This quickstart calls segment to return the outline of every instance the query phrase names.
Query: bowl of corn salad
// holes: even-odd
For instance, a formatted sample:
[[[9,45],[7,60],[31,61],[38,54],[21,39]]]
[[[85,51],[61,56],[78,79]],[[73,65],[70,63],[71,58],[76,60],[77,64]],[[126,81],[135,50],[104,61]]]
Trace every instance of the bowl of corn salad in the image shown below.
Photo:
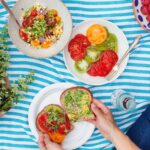
[[[15,46],[22,52],[27,55],[31,57],[38,58],[47,58],[55,55],[61,51],[66,45],[69,40],[72,30],[72,20],[70,14],[68,10],[63,3],[59,0],[49,0],[51,1],[43,0],[39,0],[35,2],[34,0],[19,0],[16,4],[12,9],[16,17],[19,22],[21,27],[19,27],[13,19],[9,16],[8,27],[9,34]]]

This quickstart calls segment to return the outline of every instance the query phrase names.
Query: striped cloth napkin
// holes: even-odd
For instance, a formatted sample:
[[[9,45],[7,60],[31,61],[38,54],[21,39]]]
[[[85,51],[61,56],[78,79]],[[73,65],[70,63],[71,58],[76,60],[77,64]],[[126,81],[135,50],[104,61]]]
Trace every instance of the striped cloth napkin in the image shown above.
[[[9,43],[9,52],[11,56],[9,69],[8,72],[11,82],[17,79],[19,75],[26,74],[32,69],[36,70],[35,71],[35,75],[36,81],[29,86],[30,90],[26,95],[25,93],[25,98],[20,100],[17,105],[10,110],[5,116],[0,118],[0,149],[15,150],[38,150],[38,144],[33,140],[34,138],[29,128],[27,119],[28,117],[28,112],[30,104],[33,98],[41,89],[50,84],[62,82],[66,82],[73,83],[77,85],[81,85],[90,88],[94,95],[94,97],[100,100],[106,104],[112,111],[117,124],[123,132],[126,132],[132,123],[136,122],[135,121],[145,109],[150,102],[150,34],[142,29],[138,24],[133,14],[132,5],[132,0],[63,0],[63,1],[70,11],[73,19],[74,26],[79,23],[85,20],[90,19],[96,19],[100,18],[108,20],[112,22],[122,29],[125,34],[127,38],[129,43],[139,34],[144,35],[141,41],[132,55],[130,56],[128,64],[123,74],[117,79],[111,83],[101,86],[90,86],[82,83],[73,77],[70,73],[66,68],[63,58],[63,54],[61,53],[51,58],[47,59],[37,59],[31,58],[25,55],[18,51],[10,40]],[[122,111],[120,111],[113,107],[111,101],[111,94],[114,90],[122,88],[134,95],[137,102],[137,106],[136,110],[127,113]],[[112,149],[113,145],[102,136],[96,128],[94,132],[88,141],[81,147],[79,149],[83,150]],[[8,14],[0,4],[0,29],[7,23],[8,18]],[[7,0],[9,6],[11,7],[15,4],[15,0]]]

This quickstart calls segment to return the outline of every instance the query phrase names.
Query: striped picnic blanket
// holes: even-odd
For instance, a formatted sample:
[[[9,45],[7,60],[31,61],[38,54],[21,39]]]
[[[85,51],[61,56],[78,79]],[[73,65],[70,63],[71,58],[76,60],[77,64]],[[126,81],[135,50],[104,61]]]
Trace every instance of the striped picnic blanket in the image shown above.
[[[31,58],[25,55],[15,48],[10,39],[9,44],[9,52],[11,56],[9,69],[8,72],[11,82],[17,79],[19,75],[26,74],[32,69],[36,70],[35,71],[35,81],[29,87],[29,93],[25,94],[25,98],[20,100],[17,105],[10,110],[6,115],[0,118],[0,150],[4,149],[11,150],[38,150],[38,144],[33,140],[34,138],[29,128],[27,119],[28,117],[28,112],[30,104],[33,98],[40,90],[46,86],[54,83],[65,82],[73,83],[77,85],[81,85],[90,88],[94,95],[94,97],[102,101],[112,110],[115,120],[122,131],[126,132],[130,126],[140,115],[145,109],[148,103],[150,103],[150,34],[142,29],[136,21],[133,13],[132,6],[132,0],[63,0],[63,1],[70,11],[73,20],[74,26],[79,23],[85,20],[90,19],[96,19],[100,18],[108,20],[112,22],[122,29],[125,34],[127,38],[129,43],[139,34],[144,35],[140,43],[137,47],[133,54],[130,56],[128,64],[123,74],[117,79],[111,83],[101,86],[90,86],[82,83],[73,77],[70,73],[66,68],[63,58],[63,54],[62,52],[55,56],[51,58],[45,59],[37,59]],[[111,99],[111,93],[117,89],[124,89],[129,92],[130,92],[135,96],[137,103],[137,107],[134,111],[128,112],[120,111],[112,106]],[[112,149],[113,145],[102,136],[96,128],[91,138],[79,149],[85,150],[90,149],[94,150],[101,149]],[[1,29],[5,23],[6,25],[8,18],[8,14],[0,4],[0,27]],[[11,7],[15,4],[15,0],[7,0],[8,5]]]

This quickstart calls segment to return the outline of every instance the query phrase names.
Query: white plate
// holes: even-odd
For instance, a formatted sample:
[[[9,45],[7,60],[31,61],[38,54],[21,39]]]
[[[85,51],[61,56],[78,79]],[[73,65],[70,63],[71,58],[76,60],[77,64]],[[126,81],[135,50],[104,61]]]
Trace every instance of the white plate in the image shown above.
[[[114,24],[108,21],[101,19],[98,20],[93,20],[85,21],[79,24],[73,29],[73,33],[71,37],[71,39],[77,34],[81,33],[85,35],[86,35],[86,32],[89,27],[94,24],[99,24],[103,26],[107,27],[110,33],[114,33],[117,37],[118,41],[118,55],[120,59],[128,48],[129,47],[128,42],[123,32]],[[68,47],[67,45],[64,51],[64,55],[65,63],[69,71],[77,78],[82,82],[87,83],[85,84],[96,85],[102,85],[112,81],[116,79],[124,70],[127,64],[128,58],[128,56],[122,64],[118,72],[111,81],[107,81],[104,77],[94,77],[90,76],[86,73],[79,73],[75,70],[74,63],[73,59],[71,58],[69,53],[68,51]]]
[[[50,85],[41,90],[35,97],[32,102],[29,109],[28,120],[31,131],[37,140],[38,138],[38,134],[35,123],[37,115],[44,107],[50,104],[59,104],[60,106],[60,96],[63,91],[68,88],[75,86],[75,85],[67,83],[60,83],[56,84]],[[66,136],[65,140],[62,144],[64,148],[65,149],[69,150],[78,148],[79,147],[82,145],[89,139],[93,132],[95,127],[93,124],[83,121],[82,122],[78,122],[74,124],[74,129]]]
[[[21,18],[23,10],[22,9],[26,10],[27,9],[31,7],[37,3],[41,4],[41,5],[49,8],[50,9],[55,9],[57,10],[59,15],[62,19],[63,23],[63,33],[58,41],[50,47],[46,49],[41,49],[43,48],[37,49],[32,47],[21,39],[18,31],[19,30],[18,26],[14,20],[9,15],[8,26],[8,30],[10,37],[17,48],[25,54],[31,57],[38,58],[44,58],[56,55],[59,52],[63,49],[69,40],[72,30],[72,20],[70,14],[68,10],[63,3],[59,0],[49,0],[51,1],[45,0],[18,0],[14,7],[12,9],[16,17],[20,24],[21,24]]]

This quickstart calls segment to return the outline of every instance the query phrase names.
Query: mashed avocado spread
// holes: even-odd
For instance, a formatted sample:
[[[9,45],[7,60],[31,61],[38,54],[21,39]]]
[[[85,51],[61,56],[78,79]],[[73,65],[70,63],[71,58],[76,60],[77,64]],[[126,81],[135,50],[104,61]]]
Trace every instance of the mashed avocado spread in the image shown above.
[[[64,99],[65,110],[66,108],[69,117],[72,122],[74,122],[78,120],[83,118],[83,119],[88,117],[88,116],[92,114],[91,110],[89,108],[90,104],[90,100],[91,98],[88,92],[84,91],[80,89],[73,89],[69,91],[68,92],[65,96]]]

